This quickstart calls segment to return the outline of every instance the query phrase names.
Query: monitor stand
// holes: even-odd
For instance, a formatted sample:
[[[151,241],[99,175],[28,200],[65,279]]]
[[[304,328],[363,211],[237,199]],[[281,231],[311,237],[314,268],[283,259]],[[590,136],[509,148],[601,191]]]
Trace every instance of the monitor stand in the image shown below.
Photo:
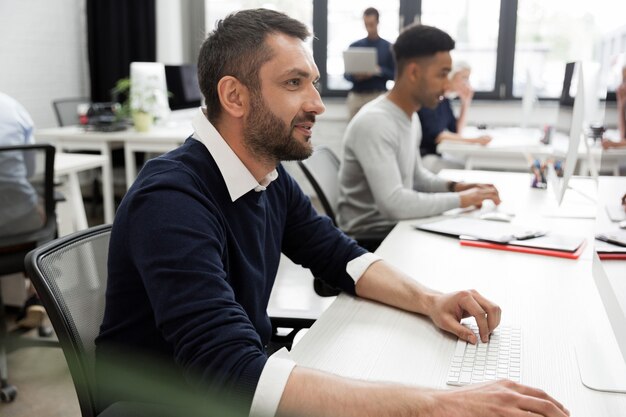
[[[623,357],[620,352],[616,341],[611,332],[609,339],[602,340],[590,334],[583,334],[578,341],[576,345],[576,354],[582,383],[588,388],[599,391],[621,393],[626,393],[626,364]]]

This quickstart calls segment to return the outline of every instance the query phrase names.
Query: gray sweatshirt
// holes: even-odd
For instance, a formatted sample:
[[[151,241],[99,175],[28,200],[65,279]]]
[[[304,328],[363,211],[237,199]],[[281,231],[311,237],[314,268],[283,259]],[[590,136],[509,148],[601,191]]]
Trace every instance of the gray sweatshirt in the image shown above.
[[[347,233],[355,233],[374,230],[389,230],[400,220],[437,215],[447,210],[459,207],[460,201],[458,193],[447,192],[448,181],[423,168],[419,152],[419,147],[421,140],[421,126],[416,112],[409,119],[404,111],[384,95],[366,105],[352,120],[348,126],[343,139],[343,159],[339,173],[339,183],[340,193],[338,205],[338,224]]]

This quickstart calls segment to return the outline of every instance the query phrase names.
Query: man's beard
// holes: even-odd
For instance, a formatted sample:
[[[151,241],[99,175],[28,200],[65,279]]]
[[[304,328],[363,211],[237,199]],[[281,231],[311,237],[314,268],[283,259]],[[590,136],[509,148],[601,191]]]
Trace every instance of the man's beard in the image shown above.
[[[296,124],[308,121],[315,122],[315,115],[308,113],[301,117],[296,116],[289,127],[271,111],[259,94],[253,93],[251,99],[250,114],[244,124],[244,144],[249,151],[260,158],[275,162],[283,161],[302,160],[308,158],[312,153],[312,147],[310,142],[303,143],[292,136],[293,129]]]

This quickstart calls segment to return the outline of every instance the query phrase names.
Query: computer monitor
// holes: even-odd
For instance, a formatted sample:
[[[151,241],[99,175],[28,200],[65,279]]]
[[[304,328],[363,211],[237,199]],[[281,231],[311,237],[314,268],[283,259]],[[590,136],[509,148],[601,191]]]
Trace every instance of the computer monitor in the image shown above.
[[[171,110],[176,110],[188,108],[192,108],[200,106],[203,97],[199,85],[197,73],[197,66],[194,64],[186,64],[182,65],[165,65],[165,73],[168,92],[169,90],[169,106]]]
[[[606,269],[609,265],[604,265],[595,252],[592,263],[592,270],[593,278],[609,322],[610,326],[601,317],[598,321],[595,316],[593,323],[589,322],[581,327],[576,346],[576,354],[582,382],[586,386],[595,390],[622,393],[626,393],[626,304],[621,304],[616,290],[615,283],[610,280]]]
[[[569,181],[574,172],[578,158],[578,153],[581,137],[583,134],[583,125],[585,102],[585,93],[582,64],[573,62],[566,65],[563,87],[561,97],[559,103],[559,112],[556,130],[566,134],[568,142],[565,159],[559,158],[553,163],[548,165],[548,180],[549,186],[555,194],[557,204],[560,205],[568,187]],[[557,175],[557,171],[562,171],[562,176]],[[556,165],[560,162],[560,168]]]
[[[626,65],[626,53],[622,52],[611,56],[602,73],[607,90],[606,95],[606,102],[616,102],[616,93],[617,87],[621,84],[622,80],[623,69]]]
[[[169,116],[170,112],[164,65],[162,63],[148,62],[132,62],[130,65],[130,78],[131,82],[130,95],[130,106],[131,110],[142,110],[150,113],[160,119],[165,119]]]
[[[528,127],[530,125],[530,121],[532,114],[534,105],[537,100],[537,96],[535,90],[534,82],[530,68],[527,68],[526,75],[526,82],[524,88],[522,99],[522,112],[521,127],[524,128]]]

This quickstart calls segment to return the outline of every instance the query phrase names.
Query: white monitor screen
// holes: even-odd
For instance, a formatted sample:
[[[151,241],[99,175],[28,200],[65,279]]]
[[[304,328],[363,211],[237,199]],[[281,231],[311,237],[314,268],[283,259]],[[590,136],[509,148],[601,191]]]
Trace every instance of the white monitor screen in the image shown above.
[[[166,82],[165,69],[163,63],[147,62],[133,62],[130,66],[130,77],[131,81],[130,98],[130,106],[132,111],[141,111],[149,113],[158,118],[164,119],[168,117],[170,112]]]

